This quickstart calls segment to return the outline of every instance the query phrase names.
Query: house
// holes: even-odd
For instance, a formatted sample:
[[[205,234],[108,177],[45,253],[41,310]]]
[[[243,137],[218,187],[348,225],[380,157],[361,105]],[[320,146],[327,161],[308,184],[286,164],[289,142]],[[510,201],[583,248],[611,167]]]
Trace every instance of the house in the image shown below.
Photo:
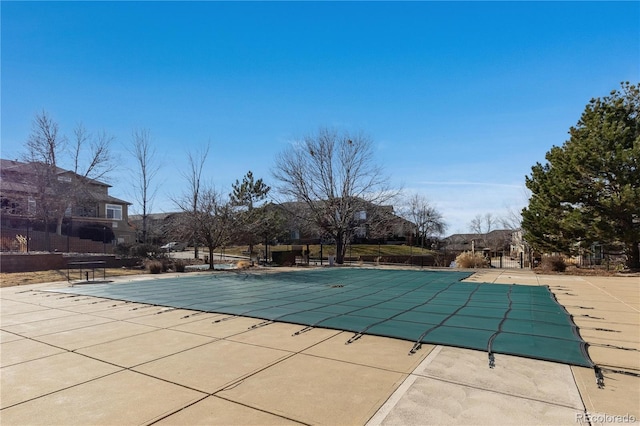
[[[162,245],[170,240],[171,231],[174,224],[184,212],[170,212],[168,213],[151,213],[147,214],[147,232],[146,239],[149,244]],[[143,237],[143,215],[137,214],[129,216],[129,221],[133,228],[135,229],[138,241],[142,243]]]
[[[393,206],[379,206],[363,200],[359,200],[356,208],[352,209],[353,213],[350,221],[353,231],[350,242],[360,244],[384,241],[389,244],[398,243],[402,244],[408,239],[415,227],[414,224],[395,214]],[[310,216],[310,208],[303,202],[286,202],[279,205],[288,221],[286,225],[289,230],[291,242],[306,242],[319,243],[323,238]]]
[[[512,257],[518,257],[521,253],[525,251],[524,244],[522,240],[522,232],[518,230],[501,229],[503,230],[494,230],[487,233],[479,234],[472,233],[466,234],[454,234],[443,239],[442,246],[447,251],[460,253],[465,252],[482,252],[492,256],[504,255]]]
[[[0,209],[2,225],[3,239],[11,238],[12,234],[23,236],[30,233],[30,250],[61,251],[71,251],[71,245],[83,240],[98,242],[99,249],[106,252],[107,248],[117,243],[134,242],[135,232],[128,222],[128,207],[132,204],[108,194],[110,185],[96,180],[85,178],[73,172],[60,168],[45,168],[42,164],[33,162],[28,163],[10,160],[0,159]],[[96,247],[87,251],[99,251]],[[45,179],[43,169],[47,174]]]

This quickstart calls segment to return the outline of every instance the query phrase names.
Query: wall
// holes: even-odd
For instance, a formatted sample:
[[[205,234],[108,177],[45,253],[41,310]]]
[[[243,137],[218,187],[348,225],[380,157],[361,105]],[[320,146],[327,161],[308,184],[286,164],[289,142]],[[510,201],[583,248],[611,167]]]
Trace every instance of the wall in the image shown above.
[[[68,262],[89,261],[105,261],[105,267],[109,268],[132,267],[139,263],[139,259],[133,258],[120,258],[113,255],[93,256],[69,256],[58,253],[28,253],[14,254],[0,253],[0,272],[6,273],[21,272],[30,272],[55,269],[66,269]]]

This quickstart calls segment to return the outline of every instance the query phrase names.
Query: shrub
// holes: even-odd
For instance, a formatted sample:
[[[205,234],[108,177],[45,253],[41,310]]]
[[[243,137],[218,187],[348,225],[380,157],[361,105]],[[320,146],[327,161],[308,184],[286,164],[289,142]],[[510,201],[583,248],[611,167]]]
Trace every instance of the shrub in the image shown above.
[[[174,266],[175,271],[178,272],[182,273],[185,272],[186,264],[184,261],[180,260],[176,260]]]
[[[159,258],[163,256],[162,252],[158,246],[150,244],[136,244],[130,247],[130,255],[133,257],[155,259]]]
[[[93,241],[102,242],[106,244],[114,240],[115,236],[111,227],[105,226],[101,224],[88,224],[81,226],[78,230],[78,237],[84,239],[89,239]]]
[[[564,258],[560,256],[550,256],[542,259],[541,268],[545,271],[561,272],[565,272],[567,266],[566,262]]]
[[[163,270],[163,263],[159,261],[155,260],[147,262],[147,266],[151,274],[158,274],[162,272]]]
[[[251,265],[251,263],[249,261],[245,260],[241,260],[236,263],[237,270],[238,269],[246,269],[250,267]]]
[[[159,260],[162,266],[162,272],[166,272],[173,267],[173,261],[169,258],[165,257],[161,257]]]
[[[484,268],[489,266],[486,258],[482,254],[478,252],[474,253],[468,252],[464,252],[457,256],[455,261],[457,267],[462,268]]]
[[[130,256],[131,252],[132,244],[126,243],[118,243],[115,248],[114,252],[116,255],[123,256]]]

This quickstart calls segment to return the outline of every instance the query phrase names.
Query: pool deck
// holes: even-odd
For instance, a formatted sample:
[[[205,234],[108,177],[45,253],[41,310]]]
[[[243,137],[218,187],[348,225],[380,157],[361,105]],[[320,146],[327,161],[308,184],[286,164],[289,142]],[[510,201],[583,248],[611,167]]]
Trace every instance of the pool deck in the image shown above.
[[[486,352],[425,344],[415,355],[408,355],[412,342],[366,335],[350,345],[344,344],[354,333],[316,328],[294,336],[302,327],[278,322],[251,329],[262,320],[166,308],[88,297],[78,297],[41,291],[69,286],[64,282],[0,288],[0,425],[37,424],[184,424],[259,425],[282,424],[374,425],[483,424],[582,424],[639,423],[640,407],[640,278],[555,275],[537,275],[527,270],[492,270],[479,271],[465,281],[549,286],[559,300],[574,317],[593,361],[603,368],[605,388],[599,390],[593,369],[497,354],[495,368],[489,368]],[[159,276],[114,278],[114,282],[126,282]]]

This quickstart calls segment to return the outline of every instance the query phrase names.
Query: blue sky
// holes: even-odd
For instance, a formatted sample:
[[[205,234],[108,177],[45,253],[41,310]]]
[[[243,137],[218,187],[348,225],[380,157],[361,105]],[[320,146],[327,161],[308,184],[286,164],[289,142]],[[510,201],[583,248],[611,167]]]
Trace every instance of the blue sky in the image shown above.
[[[376,161],[382,165],[394,185],[402,186],[407,194],[422,193],[443,213],[450,233],[468,231],[468,224],[477,214],[505,215],[508,209],[519,211],[528,202],[523,179],[553,145],[562,145],[590,99],[606,95],[623,81],[640,82],[640,2],[38,2],[1,2],[1,157],[19,159],[34,116],[44,109],[60,124],[61,131],[69,136],[79,122],[92,131],[106,130],[115,137],[114,147],[122,169],[111,178],[111,194],[132,201],[128,188],[130,162],[125,150],[134,129],[149,129],[161,163],[160,188],[154,204],[154,211],[175,210],[170,198],[181,193],[180,169],[186,165],[186,152],[211,143],[206,175],[224,193],[249,170],[270,184],[275,156],[290,146],[291,141],[325,126],[367,133],[374,141]]]

